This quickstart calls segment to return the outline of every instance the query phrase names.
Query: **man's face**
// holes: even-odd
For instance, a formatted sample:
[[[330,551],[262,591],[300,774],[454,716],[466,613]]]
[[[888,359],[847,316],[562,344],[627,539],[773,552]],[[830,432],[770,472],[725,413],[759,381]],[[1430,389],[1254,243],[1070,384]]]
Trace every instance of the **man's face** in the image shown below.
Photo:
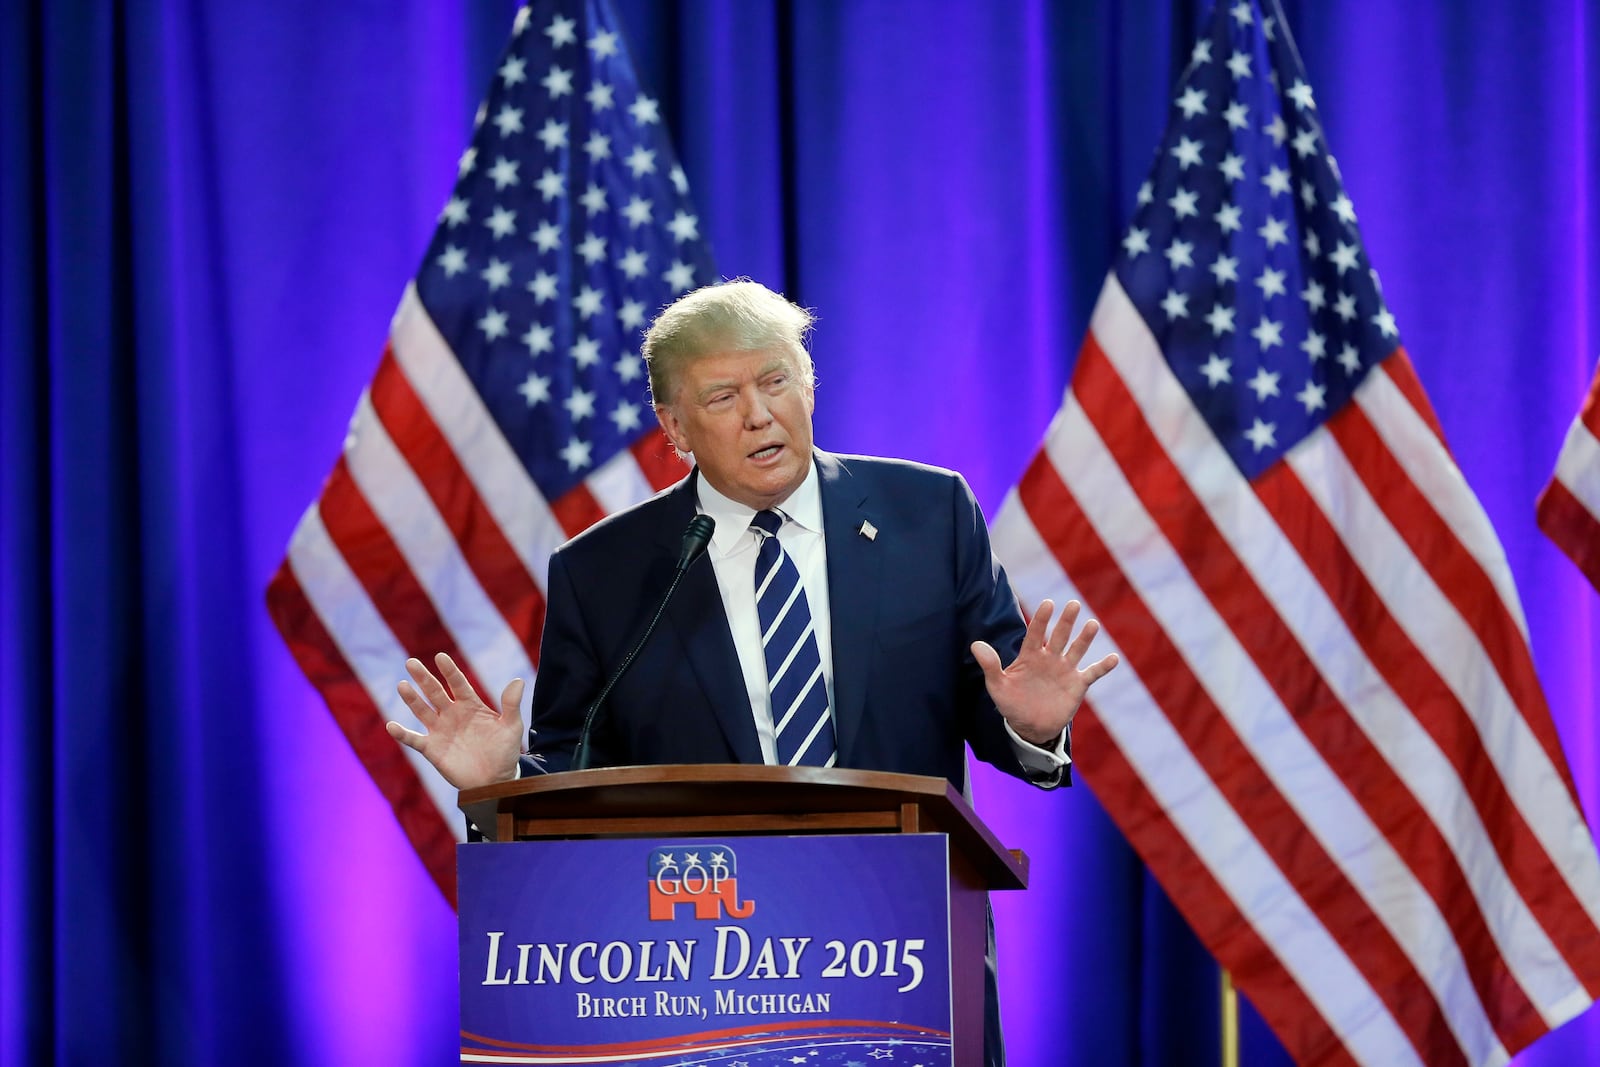
[[[656,405],[658,420],[678,451],[692,453],[703,477],[723,495],[761,511],[781,503],[803,482],[811,462],[814,391],[802,380],[787,350],[768,350],[710,353],[680,366],[671,403]]]

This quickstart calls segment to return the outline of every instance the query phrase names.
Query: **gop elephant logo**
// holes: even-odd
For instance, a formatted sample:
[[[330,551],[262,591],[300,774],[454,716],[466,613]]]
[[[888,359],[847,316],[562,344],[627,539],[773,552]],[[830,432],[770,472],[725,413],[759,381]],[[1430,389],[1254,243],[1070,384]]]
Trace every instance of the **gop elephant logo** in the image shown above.
[[[739,901],[736,873],[736,858],[732,850],[724,846],[704,846],[691,851],[683,848],[666,848],[651,850],[648,863],[649,920],[654,921],[675,920],[679,905],[692,905],[697,920],[745,919],[754,913],[755,901]]]

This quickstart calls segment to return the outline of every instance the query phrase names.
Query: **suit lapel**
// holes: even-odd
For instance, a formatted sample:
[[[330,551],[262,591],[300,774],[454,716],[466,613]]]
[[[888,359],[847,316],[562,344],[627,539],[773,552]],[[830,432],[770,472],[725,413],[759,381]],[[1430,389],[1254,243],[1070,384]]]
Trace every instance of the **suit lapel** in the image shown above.
[[[840,766],[850,767],[853,746],[865,709],[865,698],[880,602],[879,551],[872,540],[859,533],[864,522],[872,520],[865,490],[838,457],[819,451],[817,457],[823,507],[832,636],[835,722]]]
[[[672,626],[737,763],[763,763],[753,714],[711,560],[702,558],[689,567],[670,603],[665,621]],[[684,530],[696,512],[696,492],[698,473],[696,469],[672,493],[668,520],[662,528],[658,546],[666,561],[669,577],[677,560]]]

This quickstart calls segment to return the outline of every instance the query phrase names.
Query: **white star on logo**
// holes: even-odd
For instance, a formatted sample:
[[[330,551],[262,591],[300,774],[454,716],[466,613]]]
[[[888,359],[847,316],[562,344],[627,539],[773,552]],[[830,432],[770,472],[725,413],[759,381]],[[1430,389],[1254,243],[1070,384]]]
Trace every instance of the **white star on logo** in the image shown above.
[[[1235,101],[1224,111],[1224,118],[1230,128],[1238,130],[1248,127],[1248,107],[1241,102]]]
[[[1193,265],[1192,256],[1192,244],[1184,241],[1174,241],[1167,249],[1164,254],[1168,260],[1171,270],[1175,271],[1181,267]]]
[[[1241,218],[1241,210],[1237,205],[1229,204],[1223,204],[1215,214],[1214,220],[1225,234],[1239,231],[1242,227]]]
[[[1308,128],[1297,133],[1292,142],[1292,147],[1302,159],[1316,152],[1316,137],[1314,131]]]
[[[607,209],[607,190],[592,182],[586,188],[584,194],[580,198],[580,202],[589,214],[594,215]]]
[[[1337,359],[1342,368],[1350,375],[1355,374],[1360,367],[1361,361],[1359,354],[1353,345],[1346,344],[1341,351]]]
[[[603,111],[614,107],[614,91],[612,86],[607,83],[596,81],[584,96],[594,111]]]
[[[1323,335],[1315,331],[1310,331],[1300,346],[1312,364],[1325,358],[1326,350],[1326,340]]]
[[[1186,118],[1193,118],[1198,115],[1205,113],[1205,92],[1191,85],[1177,100],[1176,105],[1184,114]]]
[[[686,175],[681,166],[675,165],[669,175],[676,191],[681,195],[686,195],[689,189]]]
[[[1179,318],[1186,318],[1188,314],[1187,303],[1188,295],[1174,290],[1169,290],[1160,305],[1170,321]]]
[[[1230,154],[1224,158],[1219,167],[1220,173],[1231,181],[1243,181],[1245,176],[1243,158],[1235,154]]]
[[[1212,61],[1210,40],[1202,39],[1196,43],[1191,55],[1191,63],[1198,66]]]
[[[463,176],[470,172],[475,165],[476,157],[476,148],[469,146],[463,153],[458,163],[458,176]]]
[[[1233,52],[1226,64],[1234,79],[1239,80],[1251,76],[1251,66],[1252,58],[1249,54],[1240,52]]]
[[[1139,254],[1150,251],[1148,240],[1148,231],[1133,227],[1124,238],[1122,242],[1123,248],[1130,259],[1136,258]]]
[[[1238,264],[1237,258],[1223,255],[1217,258],[1209,269],[1216,279],[1218,285],[1230,282],[1238,282],[1237,268]]]
[[[616,55],[618,51],[617,34],[610,31],[602,31],[593,36],[588,42],[588,46],[596,59],[603,59]]]
[[[1326,300],[1324,287],[1319,282],[1311,281],[1301,293],[1302,298],[1310,309],[1314,312],[1319,311],[1325,306]]]
[[[1334,310],[1341,320],[1348,323],[1356,317],[1356,301],[1353,295],[1345,293],[1341,293],[1335,302]]]
[[[1266,132],[1271,136],[1276,146],[1281,147],[1287,135],[1286,128],[1281,115],[1275,115],[1272,121],[1265,128]]]
[[[1289,175],[1287,171],[1277,166],[1273,166],[1269,170],[1267,175],[1262,178],[1262,182],[1273,195],[1286,194],[1290,191]]]
[[[1292,87],[1288,90],[1286,94],[1300,110],[1314,109],[1313,93],[1309,85],[1298,78]]]

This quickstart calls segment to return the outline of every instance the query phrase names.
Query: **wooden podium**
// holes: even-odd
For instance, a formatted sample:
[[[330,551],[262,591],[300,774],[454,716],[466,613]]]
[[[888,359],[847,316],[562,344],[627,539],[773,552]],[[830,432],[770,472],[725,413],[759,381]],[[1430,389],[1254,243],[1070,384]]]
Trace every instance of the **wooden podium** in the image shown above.
[[[1028,868],[1025,855],[1004,848],[946,779],[868,771],[740,765],[670,765],[608,768],[537,776],[461,792],[458,804],[489,841],[615,838],[716,838],[882,834],[942,834],[948,838],[947,885],[921,887],[927,892],[948,892],[953,1063],[982,1065],[987,891],[1026,888]]]

